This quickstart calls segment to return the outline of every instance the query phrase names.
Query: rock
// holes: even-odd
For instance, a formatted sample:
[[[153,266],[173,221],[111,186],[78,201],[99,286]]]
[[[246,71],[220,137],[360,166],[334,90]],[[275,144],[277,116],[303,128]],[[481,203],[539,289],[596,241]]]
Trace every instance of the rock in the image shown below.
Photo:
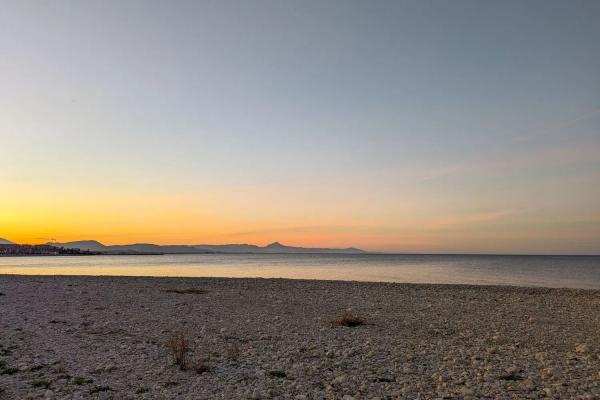
[[[599,292],[528,288],[476,287],[250,279],[51,277],[2,276],[0,290],[12,294],[0,298],[1,327],[10,333],[0,338],[0,384],[4,397],[25,400],[201,399],[374,400],[404,398],[454,399],[538,399],[545,398],[584,399],[598,397],[598,356],[592,340],[597,336],[598,319],[580,317],[595,314],[600,303]],[[188,336],[190,364],[204,359],[209,370],[199,376],[193,368],[180,370],[174,363],[166,341],[179,330]],[[372,322],[359,330],[332,327],[331,320],[348,306],[359,311]],[[163,288],[203,287],[203,295],[164,293]],[[89,294],[81,297],[74,291],[61,290],[61,284],[74,281]],[[66,321],[77,329],[70,335],[63,324],[48,324],[49,318]],[[228,347],[239,347],[235,361],[225,356]],[[550,324],[542,323],[554,309]],[[535,318],[536,323],[526,323],[529,317]]]
[[[519,372],[520,372],[520,368],[516,366],[512,366],[504,369],[507,374],[515,374]]]
[[[577,353],[588,353],[590,350],[589,346],[586,344],[580,344],[576,346],[575,351]]]
[[[112,395],[108,392],[104,391],[106,392],[100,392],[98,395],[98,400],[107,400],[112,399]]]

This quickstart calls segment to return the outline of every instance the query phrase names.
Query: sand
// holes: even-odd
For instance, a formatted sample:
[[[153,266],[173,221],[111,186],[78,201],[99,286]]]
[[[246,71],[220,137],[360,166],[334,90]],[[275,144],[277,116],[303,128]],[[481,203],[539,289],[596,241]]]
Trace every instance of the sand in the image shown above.
[[[527,398],[600,399],[600,291],[561,289],[260,279],[0,276],[0,399],[348,399],[520,399]],[[176,365],[166,342],[179,333],[190,342],[184,369]],[[345,311],[365,323],[352,327],[337,324]]]

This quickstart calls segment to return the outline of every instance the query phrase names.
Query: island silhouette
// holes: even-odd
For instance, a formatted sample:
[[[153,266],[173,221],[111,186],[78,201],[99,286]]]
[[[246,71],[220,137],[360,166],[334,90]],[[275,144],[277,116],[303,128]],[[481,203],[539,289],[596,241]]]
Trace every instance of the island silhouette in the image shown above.
[[[362,254],[367,252],[363,250],[352,247],[344,248],[313,248],[290,246],[284,245],[278,242],[274,242],[266,246],[259,246],[251,244],[209,244],[187,245],[160,245],[148,243],[139,243],[120,245],[105,245],[95,240],[85,240],[62,243],[56,242],[48,242],[47,245],[68,249],[77,249],[83,251],[99,252],[105,254],[204,254],[208,253],[259,254],[283,254],[281,253],[294,254],[304,253],[313,254]]]

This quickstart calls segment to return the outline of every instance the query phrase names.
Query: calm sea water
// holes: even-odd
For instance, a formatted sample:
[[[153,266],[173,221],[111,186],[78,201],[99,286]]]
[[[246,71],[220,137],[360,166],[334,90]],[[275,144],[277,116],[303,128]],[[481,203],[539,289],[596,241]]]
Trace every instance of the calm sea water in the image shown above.
[[[485,255],[320,255],[302,254],[298,255],[268,254],[255,255],[245,254],[229,255],[180,255],[134,256],[34,257],[0,257],[0,274],[88,275],[169,276],[202,277],[250,277],[345,280],[426,283],[536,286],[586,288],[600,289],[600,256],[507,256]]]

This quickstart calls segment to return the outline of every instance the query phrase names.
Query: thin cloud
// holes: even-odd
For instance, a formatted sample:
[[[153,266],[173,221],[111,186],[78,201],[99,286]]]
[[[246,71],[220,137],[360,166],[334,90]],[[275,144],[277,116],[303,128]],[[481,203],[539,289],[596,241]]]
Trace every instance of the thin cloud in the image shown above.
[[[235,232],[231,232],[222,234],[223,237],[239,237],[259,235],[285,233],[303,233],[326,232],[337,232],[346,231],[350,229],[355,229],[358,227],[348,226],[326,225],[318,225],[314,226],[296,226],[277,228],[273,228]]]
[[[555,126],[542,128],[540,131],[522,134],[511,139],[515,142],[521,142],[548,135],[548,134],[553,133],[562,129],[570,127],[577,123],[588,119],[600,114],[600,108],[599,108],[579,114],[575,117]]]
[[[500,220],[519,213],[517,210],[498,210],[494,211],[457,216],[453,216],[437,220],[427,225],[429,229],[439,229],[452,226],[473,224],[485,222],[490,222]]]

